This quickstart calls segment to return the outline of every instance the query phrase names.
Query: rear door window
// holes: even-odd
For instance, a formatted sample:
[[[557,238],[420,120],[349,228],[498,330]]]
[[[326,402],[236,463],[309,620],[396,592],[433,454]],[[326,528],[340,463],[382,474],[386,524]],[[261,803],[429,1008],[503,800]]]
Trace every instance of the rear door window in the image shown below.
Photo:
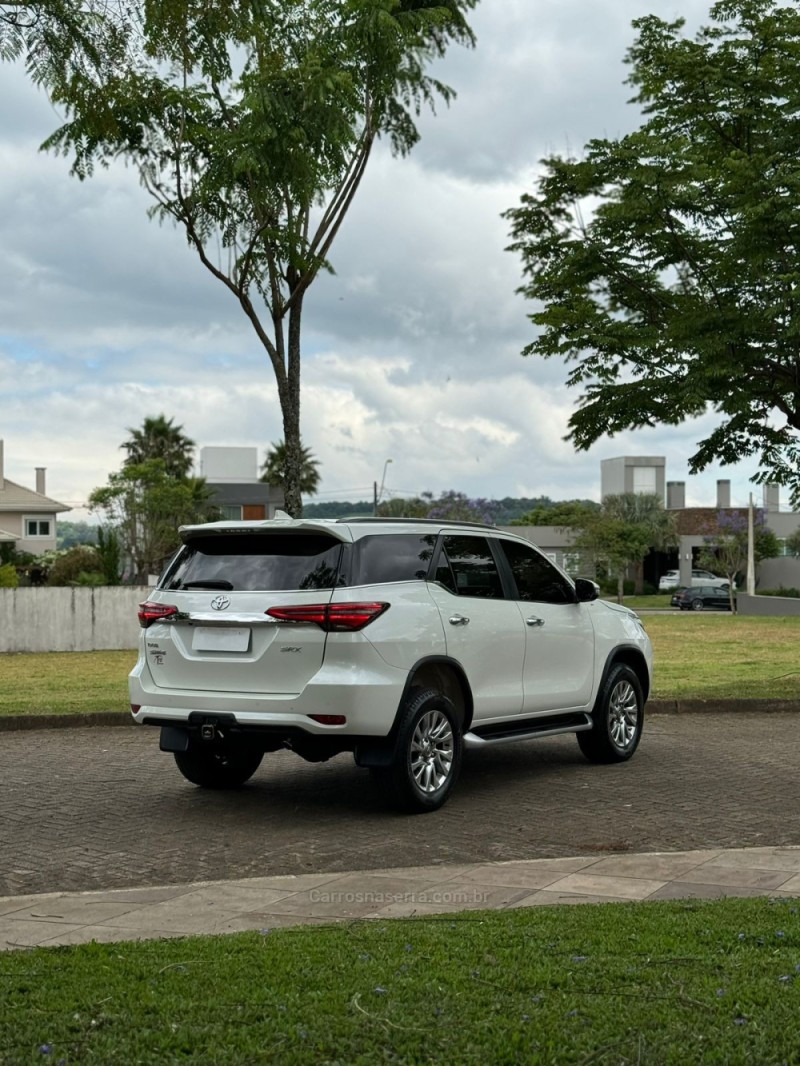
[[[453,535],[443,537],[443,550],[440,556],[435,576],[438,581],[456,595],[462,596],[495,599],[504,599],[501,578],[489,544],[485,537],[465,535]]]
[[[245,591],[316,590],[334,588],[340,581],[339,573],[342,544],[337,539],[323,535],[295,533],[291,535],[274,534],[270,535],[248,534],[209,536],[194,538],[186,544],[167,571],[159,587],[173,590],[200,588]]]

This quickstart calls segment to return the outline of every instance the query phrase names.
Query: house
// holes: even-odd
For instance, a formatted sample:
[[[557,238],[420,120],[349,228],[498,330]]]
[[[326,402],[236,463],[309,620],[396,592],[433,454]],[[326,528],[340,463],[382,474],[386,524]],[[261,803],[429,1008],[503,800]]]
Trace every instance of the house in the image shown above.
[[[4,443],[0,439],[0,544],[11,544],[16,550],[37,555],[56,548],[56,514],[71,510],[68,506],[48,497],[46,492],[44,467],[36,467],[35,472],[35,491],[9,480],[4,474]]]
[[[259,480],[257,447],[241,447],[213,446],[200,449],[200,474],[213,494],[212,501],[219,508],[224,520],[261,520],[274,518],[275,511],[284,507],[283,491]]]

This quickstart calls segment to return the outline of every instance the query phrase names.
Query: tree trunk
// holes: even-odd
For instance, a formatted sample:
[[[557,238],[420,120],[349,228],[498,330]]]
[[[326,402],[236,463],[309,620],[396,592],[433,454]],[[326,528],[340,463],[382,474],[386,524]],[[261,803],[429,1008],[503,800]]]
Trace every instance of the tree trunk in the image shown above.
[[[285,509],[292,518],[302,518],[302,501],[300,487],[302,472],[302,448],[300,430],[300,328],[302,296],[291,309],[289,315],[287,364],[287,386],[285,394],[281,395],[281,403],[286,451],[284,490]]]
[[[620,567],[619,569],[617,583],[617,589],[618,603],[623,605],[624,593],[625,567]]]
[[[636,595],[644,595],[644,560],[639,560],[635,565],[634,569],[635,591]]]

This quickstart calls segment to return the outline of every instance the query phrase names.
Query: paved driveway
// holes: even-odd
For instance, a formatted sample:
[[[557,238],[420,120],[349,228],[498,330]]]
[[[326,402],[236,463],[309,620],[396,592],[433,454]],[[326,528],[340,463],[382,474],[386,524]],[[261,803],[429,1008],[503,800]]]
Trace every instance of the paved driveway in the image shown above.
[[[170,756],[158,752],[158,731],[130,727],[0,733],[0,894],[135,886],[316,871],[339,871],[415,865],[718,847],[800,844],[800,813],[798,713],[651,715],[639,752],[629,764],[601,768],[584,763],[573,737],[561,737],[469,754],[454,798],[437,814],[404,818],[386,810],[366,771],[356,768],[348,755],[313,766],[288,753],[267,756],[250,786],[228,794],[199,790],[182,780]]]

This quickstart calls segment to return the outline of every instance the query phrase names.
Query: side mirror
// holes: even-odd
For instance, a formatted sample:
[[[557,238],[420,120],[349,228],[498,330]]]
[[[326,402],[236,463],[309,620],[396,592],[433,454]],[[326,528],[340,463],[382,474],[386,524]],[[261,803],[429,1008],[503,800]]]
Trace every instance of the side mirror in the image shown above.
[[[575,581],[575,590],[577,602],[590,602],[595,600],[599,597],[600,589],[596,582],[592,580],[578,577]]]

